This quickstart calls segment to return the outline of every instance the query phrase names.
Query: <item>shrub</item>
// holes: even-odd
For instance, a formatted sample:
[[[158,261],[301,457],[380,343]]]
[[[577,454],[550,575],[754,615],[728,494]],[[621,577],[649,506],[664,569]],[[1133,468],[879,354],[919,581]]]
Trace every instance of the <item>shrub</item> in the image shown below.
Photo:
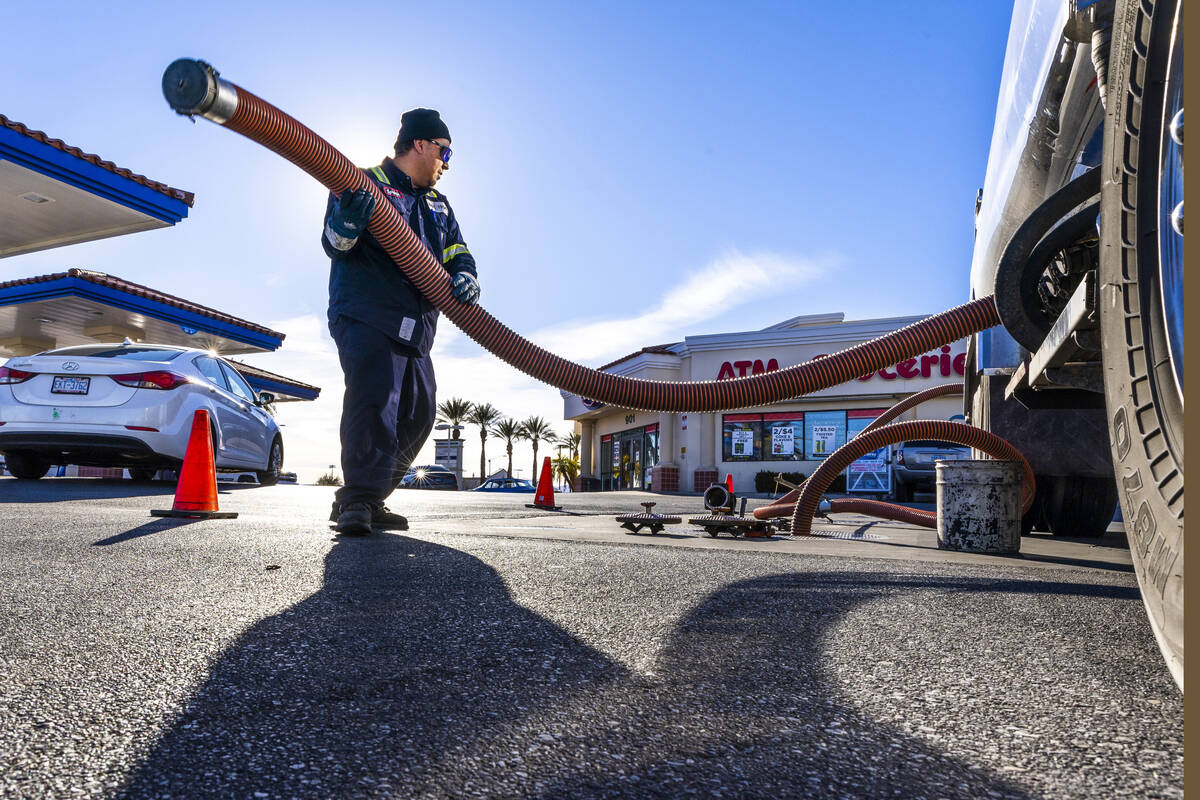
[[[343,481],[333,472],[327,472],[319,477],[316,481],[316,485],[325,486],[341,486]]]

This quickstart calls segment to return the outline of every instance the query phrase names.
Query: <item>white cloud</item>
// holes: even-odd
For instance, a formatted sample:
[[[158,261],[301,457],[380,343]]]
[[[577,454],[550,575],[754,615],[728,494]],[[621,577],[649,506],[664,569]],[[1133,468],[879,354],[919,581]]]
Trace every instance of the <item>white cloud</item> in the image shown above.
[[[711,331],[710,323],[738,308],[758,305],[778,298],[795,301],[794,291],[814,281],[839,261],[836,257],[793,258],[771,253],[747,254],[731,251],[706,265],[666,292],[646,310],[632,317],[562,323],[530,334],[528,338],[544,348],[570,359],[594,364],[655,344]],[[273,321],[267,325],[288,335],[280,351],[243,358],[250,364],[323,388],[318,401],[279,404],[277,418],[284,426],[287,468],[297,472],[301,482],[309,483],[339,461],[338,430],[342,397],[342,374],[323,314]],[[443,318],[432,355],[437,376],[439,401],[454,397],[493,404],[507,416],[522,419],[534,415],[545,417],[558,432],[568,433],[572,426],[562,419],[562,400],[557,389],[542,384],[492,356]],[[480,457],[478,429],[470,425],[464,431],[464,474],[477,474]],[[514,468],[525,478],[533,465],[531,444],[523,442],[514,445]],[[489,436],[486,451],[491,471],[506,465],[504,442]],[[416,463],[433,463],[432,440],[421,450]],[[543,443],[538,459],[555,451]]]
[[[758,302],[780,292],[788,293],[825,273],[837,259],[833,257],[799,258],[770,253],[744,254],[734,250],[715,259],[666,292],[655,305],[634,316],[563,324],[536,333],[530,338],[547,349],[570,359],[594,363],[621,356],[644,347],[704,331],[703,324],[735,309]]]

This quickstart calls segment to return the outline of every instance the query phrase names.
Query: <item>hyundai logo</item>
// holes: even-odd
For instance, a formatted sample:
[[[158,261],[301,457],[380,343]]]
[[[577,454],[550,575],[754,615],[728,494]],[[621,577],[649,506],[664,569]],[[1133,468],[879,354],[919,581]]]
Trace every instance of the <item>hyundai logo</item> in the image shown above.
[[[79,369],[79,365],[78,362],[70,361],[66,361],[62,363],[62,369],[68,371],[74,371]]]

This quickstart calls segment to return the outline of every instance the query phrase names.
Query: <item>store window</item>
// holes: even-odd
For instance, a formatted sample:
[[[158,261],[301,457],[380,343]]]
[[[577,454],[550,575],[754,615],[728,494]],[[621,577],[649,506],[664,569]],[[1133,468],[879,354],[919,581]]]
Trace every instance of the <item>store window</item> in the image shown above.
[[[723,461],[729,462],[762,460],[763,446],[763,423],[761,414],[729,414],[723,416],[722,424],[723,434]]]
[[[645,427],[644,432],[644,446],[645,454],[643,466],[643,475],[644,481],[643,488],[649,490],[653,488],[651,484],[651,469],[658,464],[660,459],[659,448],[659,427],[656,423]]]
[[[803,411],[767,413],[763,415],[763,427],[764,461],[804,461],[804,452],[805,432]]]
[[[890,464],[888,456],[889,447],[885,445],[861,457],[849,465],[846,471],[847,492],[852,492],[882,494],[890,491]],[[847,435],[851,440],[887,409],[857,409],[847,411]]]
[[[811,411],[804,414],[805,445],[806,457],[811,460],[825,459],[846,442],[846,411]]]
[[[613,456],[613,444],[611,435],[604,435],[601,440],[599,469],[602,486],[602,490],[608,490],[613,488],[614,465]]]

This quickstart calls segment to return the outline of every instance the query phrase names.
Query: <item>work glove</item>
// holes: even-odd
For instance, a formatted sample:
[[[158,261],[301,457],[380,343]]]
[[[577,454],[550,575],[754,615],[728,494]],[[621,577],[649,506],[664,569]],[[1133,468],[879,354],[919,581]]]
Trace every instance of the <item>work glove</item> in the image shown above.
[[[331,245],[338,250],[348,250],[352,248],[361,234],[367,227],[376,205],[376,200],[367,188],[344,192],[335,206],[326,227],[326,236]]]
[[[452,280],[452,291],[456,299],[467,305],[472,305],[477,302],[480,292],[480,287],[476,278],[471,273],[463,271],[455,274]]]

